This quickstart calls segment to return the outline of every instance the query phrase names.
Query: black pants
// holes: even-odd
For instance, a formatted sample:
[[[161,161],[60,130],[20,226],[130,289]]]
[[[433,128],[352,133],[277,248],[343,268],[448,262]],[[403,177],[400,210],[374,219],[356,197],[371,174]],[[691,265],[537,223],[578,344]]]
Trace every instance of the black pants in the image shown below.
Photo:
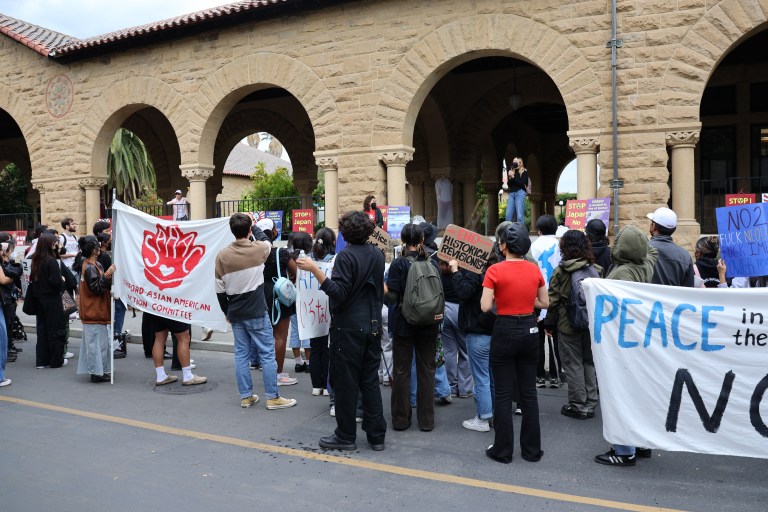
[[[538,323],[539,332],[538,337],[539,348],[538,351],[538,363],[536,373],[536,377],[546,379],[547,375],[545,371],[545,348],[547,341],[542,321]],[[549,350],[549,377],[553,379],[559,377],[558,371],[562,368],[558,345],[558,334],[556,330],[553,330],[553,343],[554,347]]]
[[[43,296],[39,297],[40,305],[40,311],[37,316],[37,323],[36,366],[49,366],[54,369],[63,365],[68,323],[68,319],[64,313],[62,305],[61,296],[56,296]]]
[[[366,432],[368,441],[372,444],[380,444],[384,442],[386,428],[378,378],[378,370],[381,357],[381,348],[380,333],[373,335],[369,330],[332,327],[330,333],[330,371],[335,393],[335,406],[337,427],[335,431],[336,436],[344,441],[355,442],[357,429],[356,420],[356,412],[359,392],[362,396],[363,412],[362,429]]]
[[[8,341],[7,345],[9,351],[13,344],[13,327],[14,319],[16,315],[16,303],[14,302],[7,305],[2,305],[5,321]]]
[[[523,458],[530,461],[537,461],[542,457],[538,402],[535,384],[538,350],[537,343],[536,322],[533,316],[526,317],[498,316],[491,341],[490,362],[495,387],[494,406],[494,422],[495,436],[494,443],[487,453],[493,458],[502,462],[508,462],[512,460],[514,445],[514,430],[513,423],[515,390],[519,391],[519,400],[518,404],[522,411],[522,421],[520,437],[520,445]]]
[[[392,349],[393,359],[391,403],[392,424],[395,430],[404,430],[410,426],[412,410],[410,404],[410,387],[412,362],[415,350],[416,364],[417,390],[416,398],[417,408],[417,420],[419,428],[423,430],[430,430],[434,428],[435,353],[438,325],[426,329],[422,335],[410,337],[393,336],[393,345]]]
[[[310,339],[311,357],[309,363],[309,369],[312,387],[326,389],[328,382],[329,358],[328,335]]]
[[[155,334],[155,316],[149,313],[143,312],[142,317],[142,323],[141,327],[142,331],[142,342],[145,355],[146,358],[152,358],[152,349],[154,344]],[[172,341],[172,355],[171,370],[181,370],[181,365],[177,355],[177,345],[178,341],[174,333],[171,333]],[[191,337],[191,324],[189,329]]]

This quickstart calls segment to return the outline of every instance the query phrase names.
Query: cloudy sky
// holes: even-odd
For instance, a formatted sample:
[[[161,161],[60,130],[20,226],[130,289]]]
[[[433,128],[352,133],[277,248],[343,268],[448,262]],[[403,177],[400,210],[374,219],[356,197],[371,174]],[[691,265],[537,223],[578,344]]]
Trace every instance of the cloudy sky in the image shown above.
[[[134,0],[120,1],[98,0],[0,0],[0,13],[16,18],[81,39],[103,34],[113,31],[169,18],[228,3],[221,0]],[[558,192],[576,192],[576,172],[574,160],[564,171],[558,184]],[[538,186],[534,182],[534,190]]]

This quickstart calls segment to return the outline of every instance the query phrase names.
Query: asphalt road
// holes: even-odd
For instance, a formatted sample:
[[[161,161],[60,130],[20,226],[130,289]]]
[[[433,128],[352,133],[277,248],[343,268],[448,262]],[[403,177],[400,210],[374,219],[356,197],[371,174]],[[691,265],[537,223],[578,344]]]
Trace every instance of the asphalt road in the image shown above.
[[[299,385],[281,388],[281,395],[299,399],[296,408],[268,412],[262,402],[249,409],[240,409],[231,353],[195,350],[196,373],[210,378],[210,390],[188,395],[161,394],[153,390],[154,370],[138,345],[130,345],[128,358],[116,361],[116,384],[95,384],[75,373],[76,359],[63,369],[34,369],[34,336],[29,337],[17,362],[8,364],[7,373],[14,385],[0,389],[0,509],[4,512],[162,511],[170,509],[191,512],[258,510],[419,511],[481,510],[552,511],[635,510],[767,511],[768,495],[764,481],[768,466],[765,460],[654,451],[653,459],[639,461],[635,468],[606,467],[593,463],[593,456],[606,450],[599,411],[594,420],[577,421],[558,414],[565,401],[566,389],[539,390],[544,454],[540,463],[527,463],[517,456],[510,466],[487,460],[483,451],[492,441],[492,434],[467,431],[460,422],[475,415],[473,399],[455,399],[453,405],[437,406],[435,431],[426,434],[413,427],[405,432],[388,431],[386,451],[373,453],[360,435],[356,453],[322,452],[317,447],[318,438],[331,432],[336,422],[329,416],[327,397],[312,397],[308,374],[299,374]],[[262,394],[261,372],[253,371],[256,393]],[[388,418],[389,387],[381,390]],[[79,339],[72,339],[70,349],[78,353]]]

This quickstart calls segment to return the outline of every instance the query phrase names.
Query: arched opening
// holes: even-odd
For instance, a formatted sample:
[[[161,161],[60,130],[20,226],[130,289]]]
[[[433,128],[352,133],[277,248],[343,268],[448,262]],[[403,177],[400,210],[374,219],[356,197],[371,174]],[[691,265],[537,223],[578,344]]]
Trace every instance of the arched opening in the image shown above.
[[[30,157],[26,141],[19,126],[10,114],[4,110],[0,109],[0,231],[15,232],[19,235],[34,227],[34,223],[40,220],[40,195],[31,187],[31,179],[32,173]]]
[[[423,214],[431,223],[441,218],[440,227],[444,227],[445,216],[438,210],[445,204],[437,199],[435,188],[437,180],[449,179],[453,188],[452,212],[448,216],[451,222],[490,233],[503,218],[508,193],[497,194],[502,187],[502,169],[505,162],[510,165],[515,155],[524,159],[532,185],[532,194],[528,196],[525,221],[530,226],[535,224],[535,217],[546,212],[553,213],[557,181],[560,171],[573,156],[568,145],[568,117],[563,98],[553,80],[538,67],[519,58],[496,55],[467,60],[466,56],[455,59],[455,66],[445,73],[429,92],[416,118],[413,141],[415,153],[406,170],[409,183],[424,183],[423,187],[412,187],[413,194],[424,194],[412,200],[413,214]],[[487,223],[485,212],[477,213],[485,196],[489,200]]]
[[[759,203],[761,193],[768,190],[768,65],[765,59],[765,49],[768,45],[768,27],[734,47],[722,60],[712,74],[703,93],[700,108],[702,126],[700,140],[696,152],[697,221],[701,224],[701,233],[717,233],[715,209],[724,206],[726,194],[742,193],[755,194]]]

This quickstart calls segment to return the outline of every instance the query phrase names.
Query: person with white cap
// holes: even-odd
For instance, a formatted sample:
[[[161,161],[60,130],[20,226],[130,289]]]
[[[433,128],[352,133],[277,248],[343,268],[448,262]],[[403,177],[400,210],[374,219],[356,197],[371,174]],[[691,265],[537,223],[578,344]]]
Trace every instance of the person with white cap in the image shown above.
[[[177,221],[184,221],[189,220],[188,212],[186,207],[190,204],[187,200],[183,195],[181,190],[176,190],[174,199],[166,203],[173,206],[173,219]]]
[[[693,261],[690,254],[684,249],[673,242],[672,237],[677,225],[677,215],[670,208],[662,207],[646,215],[651,221],[649,231],[651,235],[650,246],[658,250],[658,256],[654,268],[652,283],[673,286],[694,287],[694,279]]]

